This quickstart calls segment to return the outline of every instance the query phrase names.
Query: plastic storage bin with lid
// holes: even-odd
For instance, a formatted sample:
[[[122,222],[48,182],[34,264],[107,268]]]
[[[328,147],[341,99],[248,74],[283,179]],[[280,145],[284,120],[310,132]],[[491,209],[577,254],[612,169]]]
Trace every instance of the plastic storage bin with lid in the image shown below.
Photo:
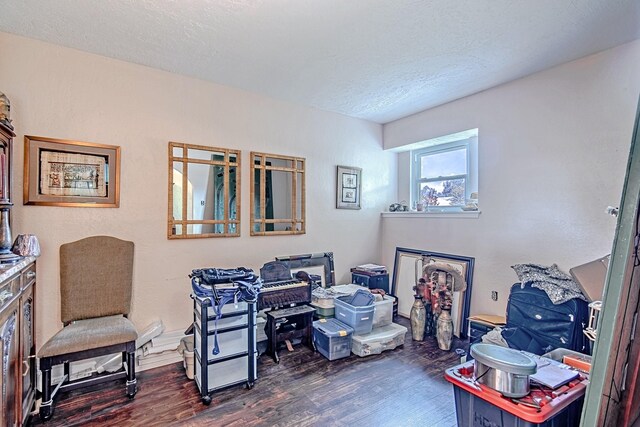
[[[352,352],[361,357],[378,354],[388,350],[392,350],[404,344],[407,328],[401,325],[391,323],[391,324],[373,329],[370,333],[361,335],[357,334],[352,336]]]
[[[374,312],[375,308],[374,303],[375,298],[371,293],[366,290],[360,290],[351,296],[335,298],[335,318],[340,321],[352,327],[356,334],[364,334],[372,331]]]
[[[313,322],[313,339],[316,349],[324,356],[331,361],[349,356],[351,351],[353,328],[333,318],[328,319],[321,319]]]
[[[386,326],[391,324],[393,319],[393,304],[395,300],[395,297],[388,295],[383,296],[378,294],[375,295],[374,310],[372,326],[374,330],[379,327]]]

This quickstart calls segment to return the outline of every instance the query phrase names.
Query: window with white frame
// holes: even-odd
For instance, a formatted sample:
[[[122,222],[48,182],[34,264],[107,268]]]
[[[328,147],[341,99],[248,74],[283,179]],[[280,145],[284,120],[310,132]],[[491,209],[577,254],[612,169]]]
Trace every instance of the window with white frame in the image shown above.
[[[431,145],[411,151],[412,164],[411,195],[412,200],[417,207],[423,206],[426,210],[435,208],[439,210],[456,211],[467,208],[474,202],[477,210],[477,201],[471,197],[477,198],[477,136],[442,143],[436,141]]]

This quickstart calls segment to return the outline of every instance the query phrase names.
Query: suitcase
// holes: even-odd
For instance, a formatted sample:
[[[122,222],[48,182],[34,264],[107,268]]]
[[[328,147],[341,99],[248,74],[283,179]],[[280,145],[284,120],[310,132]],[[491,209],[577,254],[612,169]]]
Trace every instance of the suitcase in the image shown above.
[[[520,337],[528,335],[538,343],[545,352],[558,348],[564,348],[587,354],[590,350],[589,342],[582,329],[587,326],[589,314],[588,302],[578,299],[573,299],[561,304],[554,305],[544,291],[527,284],[523,288],[519,282],[511,287],[507,308],[507,323],[505,328],[517,328],[524,332]],[[510,346],[509,338],[503,334]]]

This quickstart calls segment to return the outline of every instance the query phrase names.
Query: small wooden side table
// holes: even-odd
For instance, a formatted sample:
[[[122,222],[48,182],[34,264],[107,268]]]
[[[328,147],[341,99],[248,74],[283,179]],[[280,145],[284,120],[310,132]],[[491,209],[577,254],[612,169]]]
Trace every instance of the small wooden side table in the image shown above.
[[[293,307],[269,311],[267,313],[266,333],[268,340],[267,354],[271,355],[276,363],[279,363],[278,348],[278,343],[297,338],[303,338],[303,343],[315,350],[312,337],[313,327],[313,316],[315,309],[307,305]]]

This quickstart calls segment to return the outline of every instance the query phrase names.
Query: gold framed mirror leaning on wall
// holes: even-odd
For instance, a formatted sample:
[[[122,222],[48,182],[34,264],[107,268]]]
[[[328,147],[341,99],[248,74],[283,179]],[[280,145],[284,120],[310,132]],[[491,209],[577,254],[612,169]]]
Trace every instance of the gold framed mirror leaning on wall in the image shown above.
[[[250,209],[251,215],[250,224],[251,236],[263,235],[305,234],[305,158],[260,153],[251,151],[251,170],[250,175],[251,181]]]
[[[239,150],[235,150],[173,142],[169,142],[168,187],[168,239],[221,237],[240,237],[240,186],[241,154]]]

